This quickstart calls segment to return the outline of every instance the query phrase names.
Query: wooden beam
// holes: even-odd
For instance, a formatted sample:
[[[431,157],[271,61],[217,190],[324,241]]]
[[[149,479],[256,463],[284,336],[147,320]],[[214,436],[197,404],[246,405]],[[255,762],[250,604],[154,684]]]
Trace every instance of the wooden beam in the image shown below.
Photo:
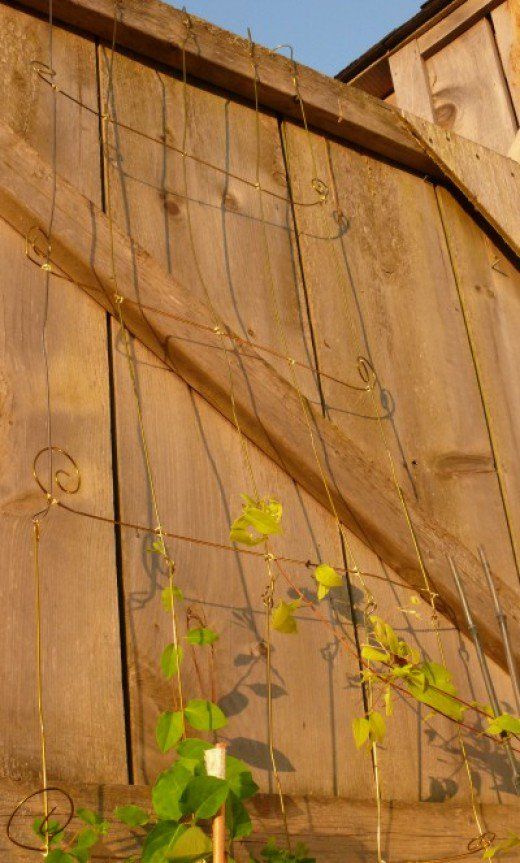
[[[391,566],[418,589],[424,586],[413,542],[393,483],[363,455],[357,445],[320,414],[253,349],[225,355],[218,335],[211,330],[214,321],[207,307],[163,270],[156,260],[113,226],[114,256],[120,291],[124,292],[123,310],[128,329],[223,414],[232,419],[227,355],[231,364],[236,408],[244,433],[319,501],[328,506],[321,470],[327,473],[337,511],[345,524],[368,543]],[[105,214],[62,179],[57,179],[51,255],[55,266],[61,268],[108,311],[115,313],[110,224]],[[408,503],[418,542],[436,587],[462,628],[466,627],[445,556],[452,555],[464,577],[472,610],[489,654],[503,665],[503,650],[489,599],[482,590],[482,572],[476,557],[454,537],[429,520],[414,500]],[[23,237],[35,226],[46,226],[52,198],[53,178],[49,166],[9,128],[0,124],[0,215]],[[503,606],[508,612],[512,639],[520,659],[520,605],[518,594],[496,576]],[[302,401],[310,418],[322,466],[316,464]],[[57,280],[55,290],[75,290],[74,286]],[[187,321],[208,328],[203,334]],[[141,310],[139,303],[152,308]]]
[[[355,144],[389,159],[425,173],[436,172],[435,166],[399,122],[397,114],[388,106],[360,91],[299,64],[300,89],[309,125]],[[219,28],[191,15],[191,36],[186,43],[186,61],[188,72],[199,79],[250,101],[254,101],[253,76],[249,41]],[[121,6],[121,22],[117,28],[117,46],[135,51],[141,56],[177,69],[182,67],[181,47],[186,37],[185,14],[158,0],[126,0]],[[297,120],[301,120],[301,109],[295,98],[292,63],[286,57],[259,46],[255,49],[260,82],[259,95],[261,106]],[[54,19],[81,29],[92,35],[108,40],[112,38],[115,5],[113,0],[53,0]],[[24,0],[24,7],[48,13],[48,0]]]
[[[447,44],[453,41],[462,33],[487,15],[499,4],[502,0],[466,0],[462,4],[425,31],[422,35],[417,35],[420,53],[425,58],[440,50]]]
[[[407,34],[401,40],[393,38],[390,47],[349,80],[349,84],[355,86],[383,99],[388,89],[389,60],[412,42],[417,41],[419,50],[423,57],[430,56],[455,39],[463,32],[499,5],[504,0],[455,0],[451,4],[414,29],[408,29]],[[391,39],[391,35],[385,39],[385,43]],[[339,79],[344,80],[342,72]]]
[[[373,860],[376,849],[377,812],[374,800],[351,800],[335,797],[291,796],[285,798],[290,832],[294,838],[305,842],[321,863],[338,863],[348,859],[349,863],[366,863]],[[436,859],[459,855],[476,833],[470,803],[384,803],[382,809],[382,829],[384,838],[385,858],[398,861],[430,859],[434,847]],[[115,807],[130,804],[138,805],[150,811],[151,788],[144,786],[112,785],[66,785],[65,789],[73,798],[76,808],[87,807],[100,812],[105,818],[112,818]],[[247,804],[253,823],[253,833],[244,845],[252,850],[259,847],[271,836],[278,836],[283,843],[283,831],[278,798],[274,795],[261,794]],[[107,838],[95,848],[93,860],[111,860],[126,859],[140,848],[136,837],[141,833],[114,823]],[[520,817],[520,806],[515,804],[485,804],[480,808],[484,828],[503,838],[515,827]],[[5,781],[0,784],[0,816],[2,828],[20,799],[35,789],[26,784]],[[37,798],[25,804],[13,827],[15,837],[30,841],[32,820],[41,814],[42,800]],[[7,839],[5,829],[0,829],[0,851],[3,863],[26,863],[29,852],[17,849]],[[51,795],[50,805],[58,805],[56,817],[65,811],[64,801],[59,795]],[[514,850],[511,855],[500,856],[504,862],[516,859]],[[81,826],[81,822],[74,820],[72,827]],[[236,859],[248,859],[245,854]]]
[[[443,172],[464,195],[473,206],[500,235],[516,255],[520,255],[520,171],[517,162],[495,151],[461,137],[410,113],[402,111],[404,122]]]
[[[397,106],[413,114],[429,120],[433,122],[435,118],[431,91],[426,68],[424,61],[418,50],[417,40],[413,40],[391,56],[389,60]]]

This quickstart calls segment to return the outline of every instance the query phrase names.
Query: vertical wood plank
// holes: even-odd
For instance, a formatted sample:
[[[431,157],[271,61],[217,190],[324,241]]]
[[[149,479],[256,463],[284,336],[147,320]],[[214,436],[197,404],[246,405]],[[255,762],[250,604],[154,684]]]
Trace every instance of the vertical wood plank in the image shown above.
[[[255,112],[244,105],[190,84],[186,88],[188,122],[186,167],[187,191],[184,182],[183,160],[184,92],[183,82],[118,53],[114,76],[115,101],[113,107],[116,118],[155,139],[155,143],[117,126],[112,144],[125,155],[114,174],[114,186],[124,184],[125,225],[145,248],[152,247],[183,284],[190,286],[196,296],[211,302],[216,312],[243,338],[285,353],[277,325],[265,251],[258,190],[254,187],[256,180],[257,134]],[[290,354],[295,359],[310,366],[314,364],[305,300],[298,278],[298,269],[292,240],[290,203],[276,118],[261,112],[259,116],[260,163],[259,167],[265,213],[266,237],[271,269],[278,274],[274,290]],[[318,399],[316,384],[311,373],[301,372],[302,385],[309,398]],[[269,360],[281,373],[287,375],[287,361],[268,354]],[[160,209],[163,218],[161,235],[148,213]],[[105,71],[107,52],[102,52],[102,66]],[[177,149],[164,147],[163,140]]]
[[[322,383],[329,416],[384,469],[389,461],[382,445],[374,406],[386,417],[383,424],[399,482],[409,495],[416,495],[433,516],[474,548],[483,541],[501,558],[500,570],[515,587],[518,581],[482,405],[434,191],[428,183],[335,144],[329,144],[333,177],[329,173],[324,142],[316,136],[313,140],[321,177],[329,179],[330,199],[323,211],[297,209],[303,265],[320,368],[334,376],[354,377],[357,355],[366,355],[382,375],[383,396],[376,406],[323,379]],[[427,776],[435,777],[443,758],[426,745],[417,721],[404,712],[398,720],[407,739],[418,741],[402,771],[399,793],[412,798],[425,790]],[[298,128],[286,125],[291,182],[298,196],[311,177],[311,161],[306,138]],[[409,628],[409,619],[395,608],[404,604],[396,590],[378,588],[376,595],[382,616],[387,615],[400,630]],[[464,681],[466,671],[459,655],[459,643],[453,634],[445,637],[447,665]],[[439,659],[438,648],[431,636],[429,616],[424,611],[426,627],[412,633],[418,644],[430,657]],[[391,772],[395,763],[403,764],[391,740],[383,757],[384,769]],[[446,764],[461,763],[456,747],[449,748]],[[464,796],[468,793],[461,773],[455,789]],[[483,792],[494,793],[485,776],[481,779]],[[453,729],[444,727],[445,740],[452,738]],[[343,221],[343,236],[338,236],[337,221]]]
[[[497,46],[511,97],[516,113],[517,123],[520,119],[520,9],[518,4],[507,0],[494,9],[491,14]]]
[[[489,20],[482,19],[426,61],[433,102],[435,121],[443,127],[484,145],[503,154],[507,154],[517,130],[517,124],[494,37]]]
[[[241,510],[240,492],[251,491],[235,428],[136,343],[139,384],[161,511],[166,525],[174,531],[228,543],[230,522]],[[283,785],[287,792],[336,793],[340,771],[342,785],[352,796],[367,797],[371,790],[369,761],[355,750],[350,730],[351,717],[362,712],[360,691],[350,683],[357,666],[339,652],[333,636],[302,611],[299,637],[274,636],[274,693],[276,746]],[[231,719],[225,731],[234,751],[251,764],[262,788],[273,787],[267,745],[263,592],[266,583],[265,562],[208,548],[174,544],[177,570],[190,607],[206,613],[209,624],[221,632],[217,654],[216,695]],[[257,191],[197,163],[189,165],[190,199],[197,251],[215,305],[240,333],[279,348],[262,257]],[[201,294],[187,230],[179,156],[138,137],[121,135],[118,145],[119,173],[111,166],[114,218],[196,292]],[[122,545],[129,640],[132,738],[135,780],[149,782],[168,761],[157,749],[153,735],[158,713],[171,705],[171,687],[159,677],[160,652],[169,639],[169,623],[157,597],[162,580],[146,550],[150,537],[123,533]],[[190,151],[240,175],[255,176],[255,116],[252,110],[190,85],[191,122]],[[299,559],[342,559],[334,520],[252,446],[251,457],[260,494],[275,495],[284,502],[286,528],[276,550]],[[180,140],[182,117],[182,84],[118,54],[115,65],[113,106],[119,119],[154,135],[160,134],[167,117],[167,133]],[[121,517],[146,524],[152,520],[129,380],[116,330],[114,344]],[[266,197],[269,249],[291,351],[295,357],[307,357],[306,327],[288,222],[291,213],[286,204]],[[278,125],[272,117],[261,115],[262,182],[270,188],[285,191]],[[188,696],[208,695],[211,689],[206,664],[201,658],[201,682],[188,655],[185,678]],[[353,632],[347,596],[341,598],[346,631]],[[306,569],[295,572],[298,585],[310,584]],[[287,596],[287,589],[279,579],[277,595]],[[307,390],[315,385],[310,377],[303,383]]]
[[[520,356],[517,335],[520,322],[520,273],[504,254],[482,231],[448,192],[438,188],[438,195],[471,340],[492,435],[495,443],[495,455],[502,477],[504,494],[509,512],[514,545],[520,559],[520,482],[516,465],[520,444],[520,390],[517,372]]]
[[[49,776],[64,781],[125,782],[126,768],[114,538],[92,523],[54,509],[42,523],[41,550],[44,690]],[[12,657],[4,666],[0,721],[4,730],[0,770],[4,776],[38,782],[40,754],[36,706],[35,635],[31,516],[46,504],[32,477],[32,459],[47,442],[45,374],[41,340],[45,309],[45,274],[25,257],[23,240],[2,223],[0,229],[2,272],[1,380],[2,392],[2,439],[1,522],[4,576],[1,585],[1,600],[7,619],[0,636],[2,655]],[[59,280],[51,280],[47,334],[54,443],[66,449],[81,467],[82,483],[74,502],[88,511],[113,514],[106,318],[84,294]],[[45,22],[2,4],[0,8],[0,81],[3,95],[0,114],[50,160],[52,91],[30,68],[30,60],[47,60],[48,32]],[[57,170],[99,204],[101,194],[98,135],[96,118],[60,98],[57,109]],[[56,27],[54,31],[54,61],[59,85],[94,108],[97,104],[95,44]],[[57,457],[56,468],[70,468]]]
[[[407,110],[432,122],[435,120],[429,82],[424,61],[419,51],[417,40],[413,40],[388,58],[398,107]]]

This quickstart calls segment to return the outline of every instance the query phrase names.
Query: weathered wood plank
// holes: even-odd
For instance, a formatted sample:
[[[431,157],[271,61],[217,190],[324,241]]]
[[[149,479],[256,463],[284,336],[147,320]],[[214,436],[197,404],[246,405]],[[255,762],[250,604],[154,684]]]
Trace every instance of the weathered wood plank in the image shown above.
[[[417,40],[413,40],[392,55],[389,60],[396,99],[395,104],[400,108],[434,123],[434,113],[429,81],[426,70],[424,60],[419,51]]]
[[[508,151],[517,130],[517,124],[494,37],[489,20],[482,19],[458,38],[428,59],[426,63],[433,103],[435,122],[447,130],[458,134],[505,155]]]
[[[417,34],[420,52],[425,58],[443,49],[448,43],[452,43],[473,25],[479,22],[499,4],[501,0],[465,0],[452,11],[440,15],[440,19],[432,25],[426,25],[423,32]]]
[[[441,210],[473,350],[476,370],[479,376],[483,399],[489,418],[489,426],[495,449],[495,457],[502,480],[503,492],[510,515],[511,531],[518,559],[520,559],[520,480],[516,466],[520,444],[520,390],[517,372],[520,361],[520,353],[517,336],[520,319],[520,280],[518,272],[507,258],[478,228],[470,217],[448,192],[438,189]]]
[[[193,343],[194,328],[187,320],[206,326],[211,323],[207,309],[171,277],[149,255],[114,228],[115,258],[118,275],[130,301],[137,277],[140,302],[163,311],[146,311],[146,320],[133,302],[124,305],[128,327],[224,415],[230,415],[228,365],[218,348],[218,338],[204,351],[200,342]],[[341,517],[354,532],[369,536],[374,549],[411,584],[422,586],[414,547],[393,485],[334,424],[321,418],[308,403],[308,410],[331,482],[334,477],[332,492]],[[295,390],[252,350],[231,358],[235,379],[236,404],[244,432],[319,501],[326,501],[321,473],[317,467],[298,395]],[[113,310],[110,230],[106,216],[63,181],[58,182],[53,251],[55,262],[73,277],[105,307]],[[441,594],[463,625],[445,555],[451,554],[465,575],[473,609],[488,650],[499,662],[503,662],[502,648],[491,609],[480,589],[481,567],[472,553],[449,533],[433,522],[412,500],[408,500],[411,516],[428,566]],[[0,213],[23,235],[46,211],[52,184],[46,164],[12,132],[3,126],[0,131]],[[515,592],[503,582],[499,582],[504,603],[509,609],[514,644],[520,620],[520,610]],[[179,316],[174,325],[162,312]],[[93,270],[100,288],[93,287]]]
[[[520,10],[519,5],[511,0],[506,0],[492,11],[492,21],[497,45],[512,101],[516,112],[517,121],[520,121]]]
[[[304,841],[320,861],[335,863],[347,859],[351,863],[368,863],[374,858],[377,815],[373,800],[353,800],[308,795],[287,797],[287,805],[290,828],[295,838]],[[463,852],[474,835],[470,806],[449,803],[383,804],[382,823],[386,858],[394,860],[414,860],[431,859],[432,848],[440,858]],[[117,805],[132,804],[149,807],[150,789],[144,786],[102,785],[67,786],[77,805],[98,809],[108,818]],[[277,798],[273,795],[259,795],[249,806],[254,831],[246,846],[256,848],[270,836],[281,836],[282,831]],[[114,825],[109,838],[95,848],[94,860],[118,860],[126,857],[139,846],[127,828]],[[500,837],[505,837],[518,821],[520,814],[518,805],[486,804],[480,808],[485,829],[492,830]],[[0,817],[3,823],[18,801],[28,790],[22,783],[2,784],[0,792]],[[3,831],[0,837],[0,849],[6,863],[18,863],[27,859],[27,853],[10,846]],[[39,811],[38,801],[26,805],[18,823],[21,836],[30,836],[30,824]],[[517,859],[517,851],[500,856],[509,863]]]
[[[320,369],[333,376],[354,374],[358,355],[368,356],[380,375],[381,397],[362,399],[325,378],[321,379],[329,418],[389,477],[392,469],[380,435],[383,431],[394,461],[397,480],[411,498],[415,497],[434,519],[445,526],[470,548],[487,543],[501,558],[494,563],[513,589],[518,590],[518,579],[481,400],[435,194],[431,185],[338,145],[329,143],[330,163],[325,140],[315,137],[313,142],[319,171],[338,195],[321,209],[296,208],[304,273]],[[416,795],[419,780],[424,796],[447,793],[451,782],[443,775],[437,752],[434,757],[421,738],[426,729],[397,703],[397,721],[410,744],[405,765],[399,757],[399,743],[390,736],[382,756],[384,789],[395,787],[387,776],[399,766],[399,795]],[[429,609],[421,608],[419,617],[411,616],[407,593],[377,584],[372,587],[381,614],[427,655],[439,658],[439,647],[432,635]],[[306,139],[296,127],[287,127],[288,162],[293,193],[300,198],[313,172]],[[465,686],[466,674],[458,640],[447,621],[442,624],[446,662],[459,686]],[[467,782],[457,772],[461,759],[455,744],[444,753],[443,763],[453,765],[452,793],[467,794]],[[342,212],[348,228],[343,237],[324,241],[320,236],[334,235],[334,211]],[[483,769],[481,789],[493,794],[488,768]],[[437,741],[451,736],[448,725],[438,731]],[[380,428],[376,418],[378,411],[383,417]]]
[[[280,349],[263,259],[257,190],[191,160],[187,166],[188,196],[186,200],[181,158],[136,136],[122,134],[110,145],[117,158],[109,167],[113,218],[203,301],[207,290],[216,310],[240,335]],[[252,492],[236,429],[143,347],[136,344],[137,371],[162,518],[184,534],[207,535],[227,544],[230,524],[241,508],[240,492]],[[348,793],[357,796],[370,793],[369,762],[355,750],[348,717],[363,713],[360,688],[346,688],[347,675],[355,673],[355,662],[340,653],[332,635],[306,614],[301,614],[299,638],[275,637],[275,733],[283,787],[292,792],[334,793],[340,764],[349,764]],[[265,634],[265,612],[261,594],[266,582],[265,562],[213,549],[174,545],[178,579],[190,607],[207,616],[210,625],[222,634],[216,648],[215,694],[231,717],[225,734],[233,750],[251,763],[260,786],[267,790],[273,785],[267,745],[265,663],[260,644]],[[171,638],[169,617],[162,610],[155,582],[158,573],[142,551],[150,539],[123,532],[122,543],[128,618],[134,775],[138,781],[150,781],[170,760],[158,752],[154,731],[158,712],[170,706],[171,686],[161,679],[158,665],[161,649]],[[256,165],[256,116],[250,108],[188,86],[189,125],[188,148],[198,159],[212,162],[236,175],[254,178]],[[272,494],[283,502],[286,526],[277,551],[290,557],[342,559],[334,519],[254,447],[250,447],[250,459],[261,494]],[[166,126],[181,144],[184,119],[182,83],[117,53],[113,67],[113,109],[120,120],[158,137]],[[114,328],[115,381],[121,509],[124,520],[148,523],[150,504],[128,372]],[[310,361],[303,335],[307,329],[304,302],[294,271],[289,202],[265,194],[269,258],[276,273],[278,302],[292,357]],[[285,197],[284,168],[276,119],[260,115],[261,186]],[[211,694],[207,663],[202,656],[203,693],[189,654],[185,668],[186,697]],[[317,401],[316,385],[309,375],[305,389]],[[307,571],[296,572],[297,584],[310,585]],[[101,51],[102,88],[106,87],[106,56]],[[286,596],[287,586],[279,582],[276,595]],[[286,374],[286,361],[275,363]],[[304,665],[304,679],[294,671]],[[347,595],[345,617],[351,618]]]
[[[403,117],[408,126],[413,129],[424,146],[446,174],[463,193],[470,203],[489,222],[516,254],[520,255],[520,173],[517,162],[483,146],[455,135],[434,124],[404,112]]]
[[[266,355],[271,365],[288,378],[286,353],[307,367],[315,365],[306,309],[293,242],[292,213],[276,117],[260,111],[257,126],[255,109],[188,83],[185,89],[182,81],[117,52],[114,59],[112,111],[119,122],[155,139],[151,141],[121,127],[110,126],[111,187],[118,224],[204,303],[208,304],[242,338],[266,346],[283,356]],[[310,371],[303,371],[303,391],[314,403],[320,400],[316,381]],[[258,166],[265,220],[265,235],[262,229],[259,193],[256,188],[257,148],[261,156]],[[100,51],[101,87],[105,92],[108,51]],[[182,154],[184,125],[187,130],[185,166]],[[277,275],[273,285],[269,279],[269,270]],[[160,145],[163,138],[177,150]],[[276,321],[275,304],[280,316],[280,329]],[[307,200],[317,200],[317,195],[311,191]],[[138,104],[134,98],[137,91],[142,96]],[[286,335],[286,347],[279,331]],[[185,122],[184,95],[187,105]]]
[[[0,637],[3,665],[0,718],[3,730],[0,775],[39,781],[40,753],[36,705],[35,634],[31,515],[44,507],[45,500],[32,479],[32,462],[37,452],[48,444],[47,429],[45,367],[42,352],[42,331],[45,314],[45,274],[27,259],[23,240],[3,220],[0,226],[2,274],[2,317],[1,334],[2,424],[1,539],[3,554],[1,597],[5,618]],[[41,542],[44,698],[49,776],[74,781],[127,781],[121,682],[116,572],[113,537],[87,522],[77,523],[72,530],[66,514],[54,511],[43,521]],[[53,444],[64,447],[82,466],[82,485],[77,498],[80,506],[112,512],[110,414],[107,376],[106,317],[88,297],[63,293],[61,281],[51,279],[47,331],[49,362]],[[38,82],[29,62],[47,57],[48,35],[44,22],[3,4],[0,8],[0,117],[49,159],[52,147],[52,91]],[[57,169],[94,201],[100,202],[99,152],[96,122],[72,104],[59,106],[57,118]],[[56,27],[54,35],[54,66],[70,92],[95,107],[97,100],[95,45]],[[49,199],[40,212],[40,225],[47,225],[50,211]],[[59,460],[55,468],[69,467]]]
[[[435,167],[400,125],[395,113],[379,101],[358,90],[303,66],[299,66],[300,86],[309,124],[418,170],[427,171]],[[253,74],[248,41],[191,15],[192,34],[186,45],[187,71],[192,75],[249,101],[253,100]],[[177,69],[181,68],[181,48],[186,36],[185,13],[157,0],[126,0],[121,6],[121,23],[118,28],[117,45],[135,51],[141,56]],[[294,98],[293,67],[289,59],[258,46],[256,56],[259,63],[260,88],[259,94],[261,106],[300,120],[300,107]],[[114,10],[113,0],[54,0],[53,9],[55,18],[110,41],[112,37]],[[27,7],[48,13],[47,0],[26,0]]]

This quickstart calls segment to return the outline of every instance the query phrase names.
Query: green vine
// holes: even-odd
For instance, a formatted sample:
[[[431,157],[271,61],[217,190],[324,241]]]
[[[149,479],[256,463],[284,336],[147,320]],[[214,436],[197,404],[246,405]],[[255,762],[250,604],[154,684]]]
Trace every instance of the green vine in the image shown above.
[[[116,807],[113,818],[129,828],[141,848],[126,863],[195,863],[209,859],[212,852],[211,821],[225,803],[228,861],[234,863],[230,854],[233,842],[248,837],[252,831],[252,823],[244,802],[257,795],[258,789],[247,763],[226,754],[225,780],[207,774],[204,753],[214,745],[198,737],[187,736],[186,728],[199,732],[215,733],[226,726],[227,718],[221,708],[210,700],[194,698],[160,714],[156,727],[156,741],[161,753],[175,752],[173,764],[159,774],[152,789],[150,811],[132,804]],[[360,647],[364,666],[359,681],[372,687],[372,705],[365,715],[352,719],[355,746],[369,750],[384,741],[387,731],[387,719],[393,715],[393,685],[403,686],[415,700],[458,722],[472,705],[459,700],[450,672],[442,665],[429,661],[396,634],[395,630],[378,615],[368,615],[369,631],[367,641]],[[57,822],[35,819],[33,831],[49,844],[47,863],[89,863],[95,846],[109,831],[109,823],[92,810],[80,809],[76,814],[85,825],[67,839]],[[282,504],[271,498],[254,499],[244,494],[241,515],[231,524],[230,537],[233,542],[250,546],[257,545],[282,532]],[[281,847],[271,838],[256,858],[250,855],[250,863],[317,863],[300,842],[291,850]],[[290,601],[280,600],[270,613],[272,629],[287,636],[299,631],[295,614],[302,604],[302,598]],[[520,736],[520,719],[507,713],[495,717],[488,705],[475,705],[488,716],[486,733],[502,738]],[[162,539],[157,539],[150,550],[165,560],[170,574],[169,584],[161,593],[162,608],[171,614],[175,604],[184,601],[182,592],[172,581],[173,566]],[[343,579],[330,564],[322,563],[314,569],[317,602],[323,601],[333,589],[342,586]],[[168,681],[180,674],[185,652],[182,644],[168,643],[163,650],[159,661],[162,674]],[[220,635],[205,625],[188,628],[183,641],[195,649],[213,647]],[[508,838],[495,842],[483,852],[483,860],[490,860],[520,845],[520,836],[511,832]]]

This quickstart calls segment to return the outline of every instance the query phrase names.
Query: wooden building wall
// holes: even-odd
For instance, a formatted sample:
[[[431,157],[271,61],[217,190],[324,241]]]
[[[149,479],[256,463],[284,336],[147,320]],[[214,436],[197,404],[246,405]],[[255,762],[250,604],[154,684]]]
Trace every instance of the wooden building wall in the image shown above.
[[[516,159],[520,158],[520,140],[518,133],[520,118],[520,6],[516,0],[501,2],[477,2],[467,1],[395,50],[388,59],[393,90],[388,98],[391,102],[443,127]]]
[[[401,485],[442,525],[474,549],[482,542],[503,579],[517,592],[520,515],[516,462],[520,417],[517,324],[520,314],[519,275],[508,255],[448,190],[398,166],[260,111],[261,183],[279,197],[264,194],[267,242],[277,298],[291,356],[336,377],[355,379],[355,357],[365,354],[381,373],[389,417],[383,421]],[[145,534],[83,519],[53,508],[42,528],[45,698],[50,776],[60,781],[149,784],[168,759],[158,754],[153,733],[157,715],[169,705],[169,686],[159,677],[158,660],[169,633],[158,595],[162,584]],[[192,80],[188,85],[188,152],[222,167],[221,173],[191,159],[185,189],[181,155],[119,126],[103,159],[98,116],[57,95],[57,169],[95,203],[105,202],[109,179],[114,220],[199,298],[207,296],[239,335],[281,350],[262,242],[258,192],[235,177],[255,178],[257,137],[254,106]],[[45,275],[25,257],[23,240],[0,221],[2,320],[2,603],[8,623],[0,629],[0,654],[11,658],[1,682],[2,779],[38,782],[39,760],[34,663],[31,516],[42,500],[31,476],[34,454],[46,444],[46,406],[41,345]],[[81,467],[82,483],[74,504],[82,509],[139,524],[153,523],[131,386],[117,324],[77,288],[52,277],[48,313],[48,341],[54,441],[71,453]],[[373,799],[370,758],[355,750],[349,723],[363,710],[356,667],[327,630],[302,610],[299,637],[275,637],[275,743],[286,793]],[[138,384],[164,524],[171,530],[224,543],[248,482],[235,427],[142,345],[134,342]],[[262,790],[273,788],[268,758],[262,591],[265,585],[264,561],[181,542],[174,545],[178,576],[190,607],[222,633],[217,652],[217,695],[231,717],[227,733],[234,752],[251,763]],[[425,721],[427,710],[400,700],[381,756],[384,799],[400,802],[468,800],[469,792],[453,728],[446,720]],[[3,3],[0,7],[0,117],[50,159],[52,91],[30,71],[30,61],[46,56],[47,24],[32,14]],[[183,84],[178,74],[116,50],[112,109],[119,122],[182,146]],[[251,457],[259,489],[283,501],[287,528],[276,549],[284,555],[341,562],[342,554],[334,517],[252,444]],[[299,375],[303,392],[386,473],[390,471],[372,404],[345,388],[305,371]],[[107,46],[84,34],[54,26],[54,61],[59,87],[98,112],[107,84]],[[432,658],[437,654],[427,606],[422,604],[418,621],[406,613],[410,593],[367,545],[350,536],[359,565],[383,579],[370,583],[382,614]],[[468,753],[481,800],[502,803],[513,799],[507,764],[485,739],[472,739]],[[486,701],[472,647],[447,618],[441,618],[447,661],[465,698]],[[359,588],[334,600],[329,619],[351,639],[362,638]],[[315,158],[320,175],[335,192],[324,207],[306,207]],[[494,663],[492,669],[504,708],[513,709],[509,677]],[[193,697],[209,689],[208,668],[198,677],[190,664],[186,687]],[[299,585],[311,586],[306,570],[294,570]],[[441,81],[439,56],[429,65]],[[349,229],[338,230],[339,209]],[[196,255],[189,236],[188,207]]]

